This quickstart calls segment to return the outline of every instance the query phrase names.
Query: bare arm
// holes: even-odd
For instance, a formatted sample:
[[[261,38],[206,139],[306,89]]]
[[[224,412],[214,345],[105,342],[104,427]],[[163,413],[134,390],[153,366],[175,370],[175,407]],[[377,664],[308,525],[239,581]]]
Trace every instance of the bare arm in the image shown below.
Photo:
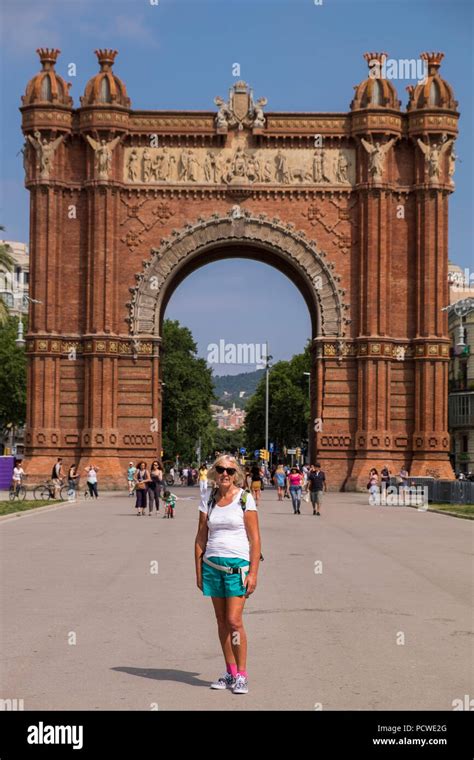
[[[195,542],[195,561],[197,585],[202,591],[202,558],[205,552],[208,538],[207,514],[203,512],[199,511],[199,522]]]
[[[258,512],[255,510],[246,510],[244,514],[244,521],[246,530],[250,545],[250,567],[249,574],[257,576],[261,553],[261,542],[258,519]]]

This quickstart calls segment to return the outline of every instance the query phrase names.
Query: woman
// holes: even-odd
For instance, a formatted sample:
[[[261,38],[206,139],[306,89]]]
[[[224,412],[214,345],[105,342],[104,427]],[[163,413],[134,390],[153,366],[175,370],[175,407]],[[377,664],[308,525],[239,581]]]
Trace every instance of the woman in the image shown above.
[[[240,487],[244,479],[244,474],[236,458],[226,455],[220,455],[209,470],[209,478],[216,482],[216,488],[209,499],[201,498],[198,530],[195,543],[195,555],[197,586],[205,596],[211,596],[217,622],[219,638],[226,664],[226,673],[210,685],[214,689],[231,689],[236,694],[248,694],[248,683],[246,667],[247,647],[247,638],[242,619],[245,600],[256,590],[260,553],[260,538],[256,505],[252,495]]]
[[[80,476],[76,464],[72,464],[69,469],[68,474],[68,497],[71,501],[76,499],[76,492]]]
[[[292,466],[287,480],[289,493],[291,497],[293,506],[294,514],[301,514],[300,511],[303,477],[296,466]]]
[[[205,464],[202,464],[199,470],[199,482],[201,498],[207,494],[208,482],[208,472],[207,468]]]
[[[369,501],[376,498],[378,491],[378,472],[376,468],[372,468],[370,471],[369,476],[368,489],[369,487]]]
[[[284,492],[286,480],[286,475],[282,464],[279,464],[275,471],[273,480],[276,487],[278,491],[278,501],[283,501],[284,496]]]
[[[149,517],[153,511],[153,505],[155,505],[157,515],[159,508],[159,500],[161,493],[161,489],[163,482],[163,469],[161,464],[156,460],[151,464],[150,475],[150,480],[147,491],[148,497]]]
[[[99,468],[92,464],[84,469],[87,474],[87,484],[91,499],[94,495],[97,500],[98,496],[98,479],[97,477]]]
[[[25,473],[21,465],[21,460],[15,460],[15,463],[12,475],[12,486],[14,490],[16,496],[18,496],[22,483]]]
[[[134,476],[136,493],[136,502],[135,507],[137,510],[137,516],[144,515],[146,506],[147,496],[147,485],[152,481],[144,460],[137,465],[137,469]]]
[[[257,508],[260,500],[261,489],[262,485],[262,473],[261,469],[258,464],[254,464],[251,468],[250,474],[251,486],[251,492],[255,500]]]

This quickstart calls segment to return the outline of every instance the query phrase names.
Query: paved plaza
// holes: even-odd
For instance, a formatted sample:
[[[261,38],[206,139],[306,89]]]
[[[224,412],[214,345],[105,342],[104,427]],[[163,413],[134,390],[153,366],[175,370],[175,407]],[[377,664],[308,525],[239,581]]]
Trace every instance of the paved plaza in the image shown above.
[[[211,601],[195,587],[194,540],[197,526],[199,493],[196,488],[176,488],[179,498],[174,521],[157,516],[136,518],[133,500],[121,493],[104,494],[97,502],[88,500],[30,512],[0,521],[0,544],[2,561],[1,698],[24,699],[24,709],[70,710],[247,710],[314,710],[319,704],[323,710],[452,710],[452,702],[474,692],[468,666],[472,651],[472,522],[409,508],[368,506],[366,494],[326,493],[321,517],[313,517],[310,505],[303,503],[301,516],[293,514],[290,501],[278,502],[274,490],[265,490],[259,512],[264,560],[260,565],[257,592],[246,601],[244,621],[249,639],[249,695],[209,690],[210,682],[225,670]]]

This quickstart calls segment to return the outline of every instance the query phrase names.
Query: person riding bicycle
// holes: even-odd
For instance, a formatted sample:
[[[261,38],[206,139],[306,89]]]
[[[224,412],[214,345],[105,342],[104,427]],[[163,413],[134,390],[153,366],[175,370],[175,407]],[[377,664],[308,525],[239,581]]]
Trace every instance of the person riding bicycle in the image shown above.
[[[15,463],[12,476],[12,486],[15,492],[15,495],[18,496],[22,482],[25,473],[21,465],[21,460],[15,460]]]

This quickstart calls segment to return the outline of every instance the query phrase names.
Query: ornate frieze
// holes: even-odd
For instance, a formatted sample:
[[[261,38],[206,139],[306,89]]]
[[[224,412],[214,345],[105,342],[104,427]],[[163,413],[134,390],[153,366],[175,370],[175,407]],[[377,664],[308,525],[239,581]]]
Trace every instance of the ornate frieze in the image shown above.
[[[236,148],[175,148],[129,147],[124,150],[124,181],[129,184],[140,185],[160,184],[209,185],[265,185],[270,184],[298,186],[305,185],[315,185],[323,187],[351,187],[355,181],[355,150],[350,148],[303,149],[280,149],[276,148],[252,149],[240,145]]]

